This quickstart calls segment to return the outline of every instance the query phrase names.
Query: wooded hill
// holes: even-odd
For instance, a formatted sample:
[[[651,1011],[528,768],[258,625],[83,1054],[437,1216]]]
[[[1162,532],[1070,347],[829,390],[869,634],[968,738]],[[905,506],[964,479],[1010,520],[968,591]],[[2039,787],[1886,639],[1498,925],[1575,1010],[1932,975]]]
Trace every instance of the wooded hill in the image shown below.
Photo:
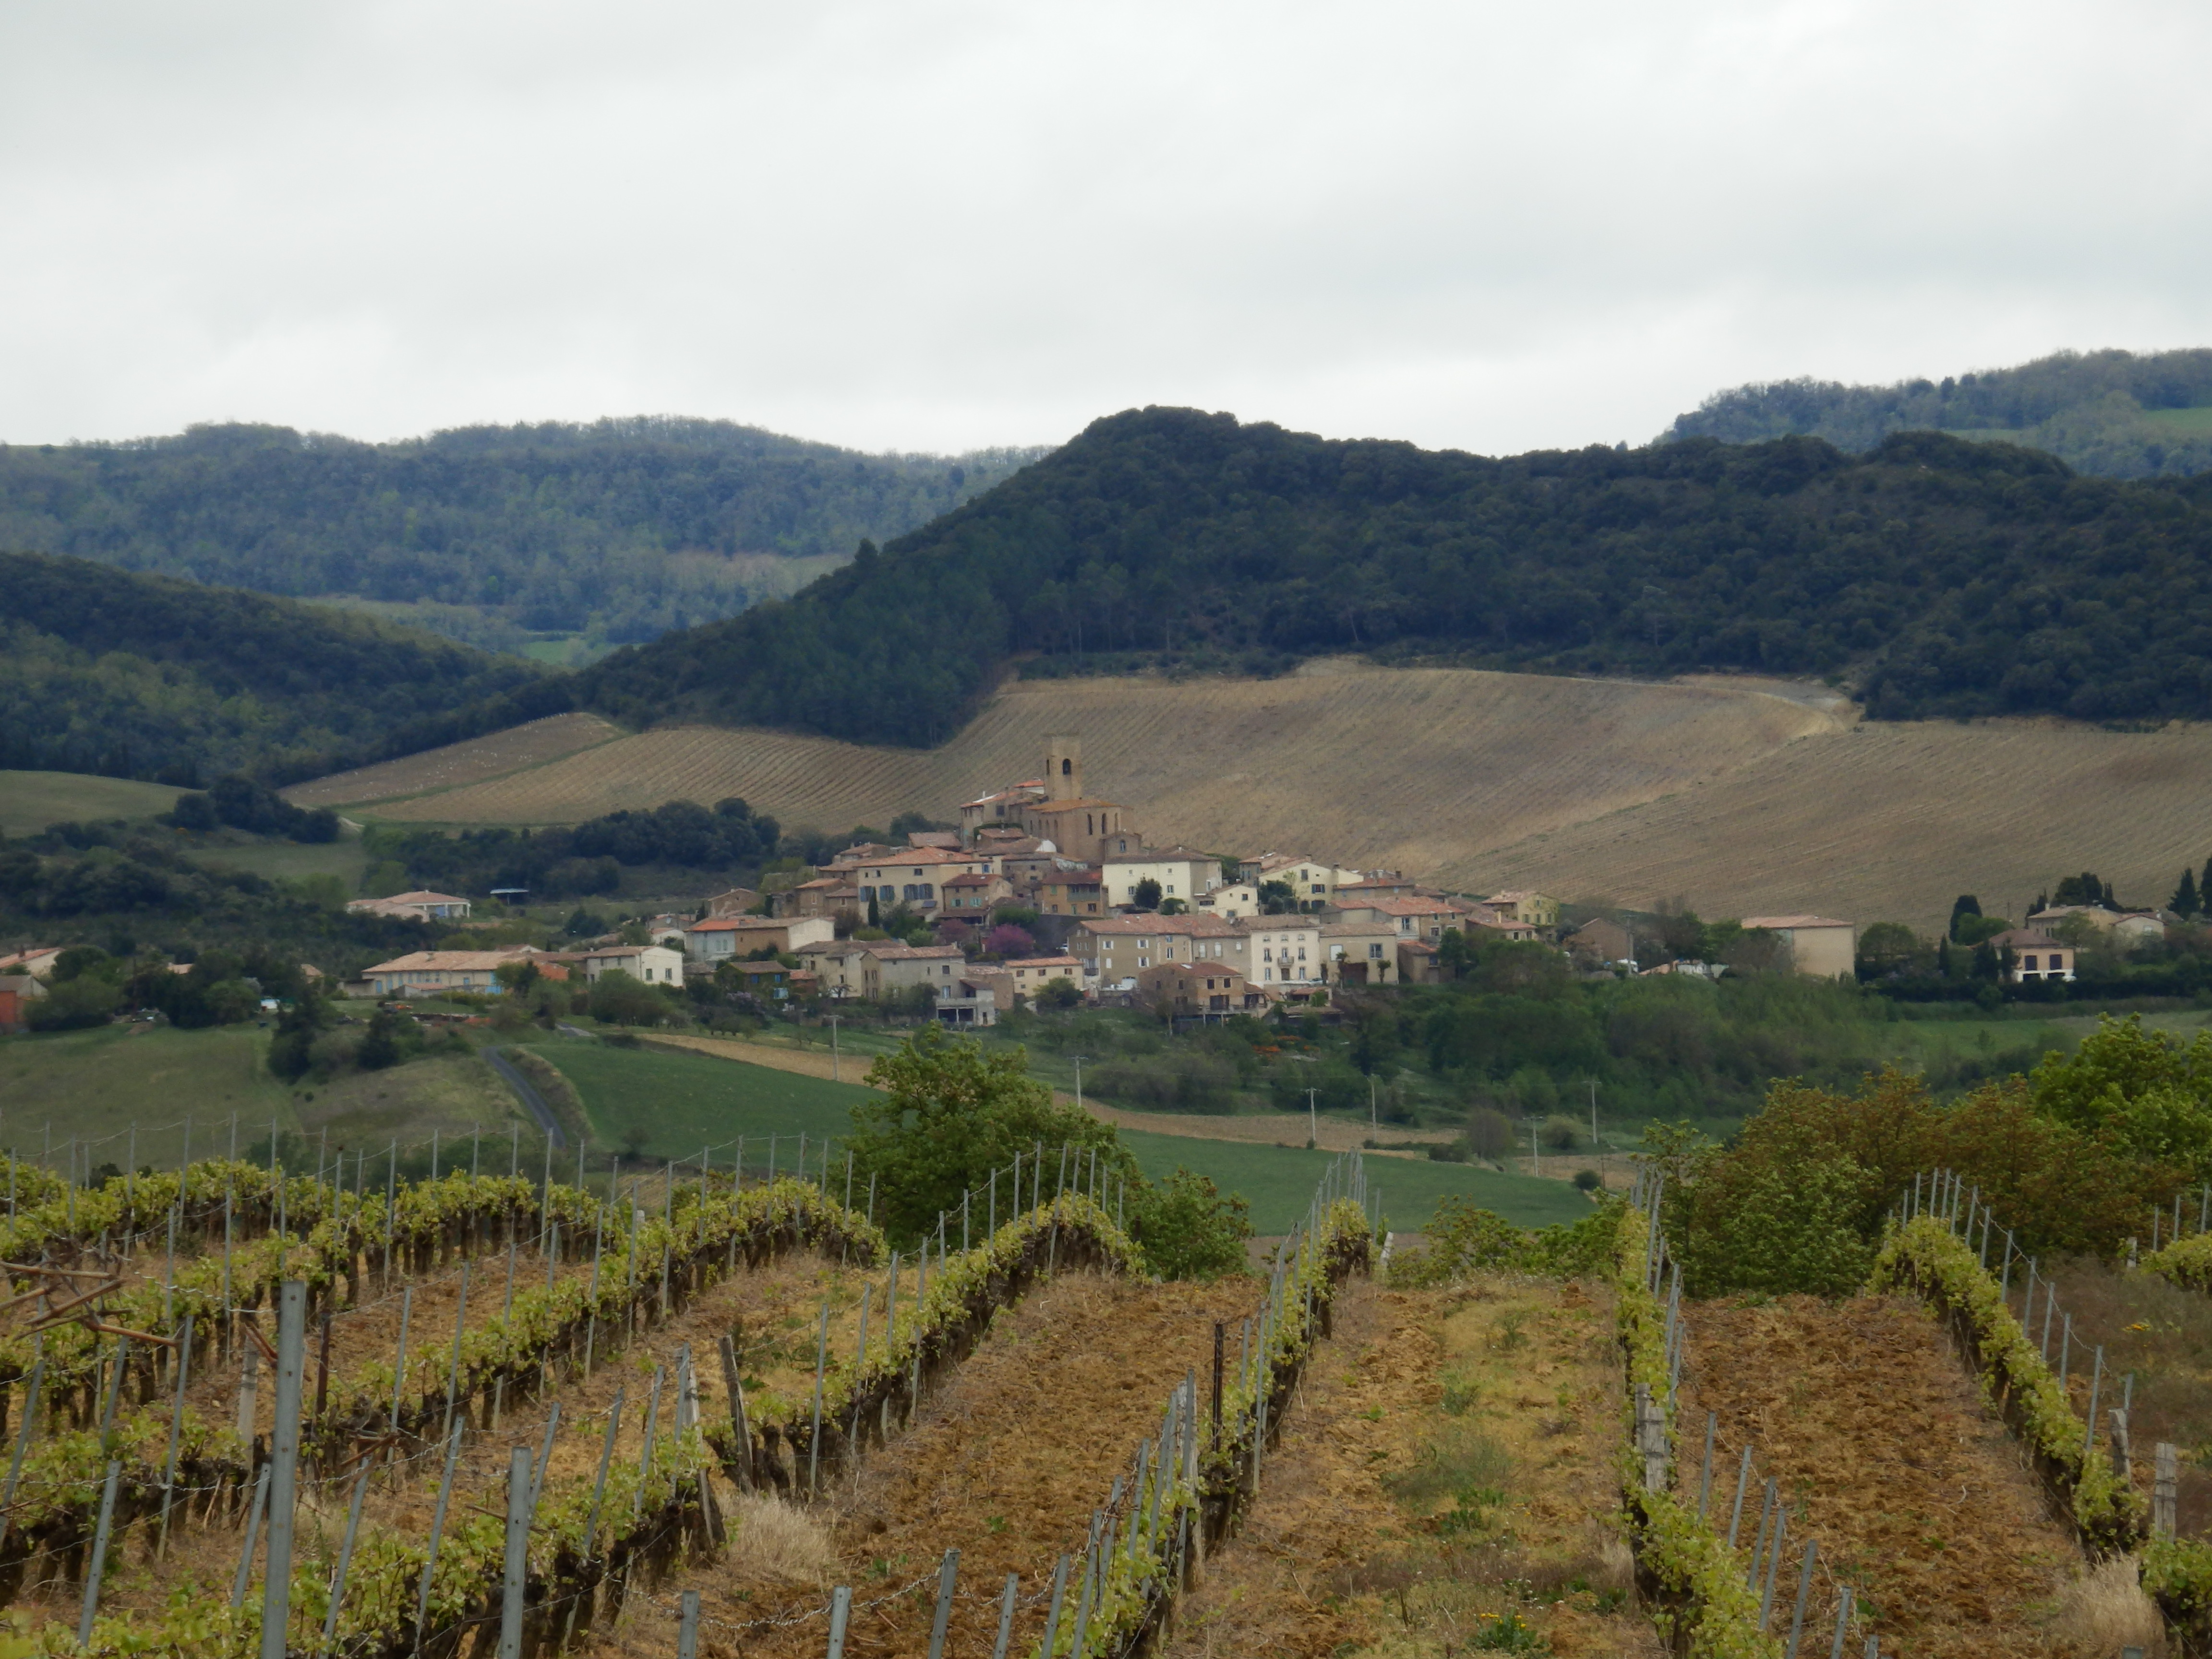
[[[1735,447],[1698,438],[1632,452],[1599,447],[1494,459],[1382,441],[1336,441],[1194,410],[1154,408],[1110,416],[981,497],[779,602],[607,659],[573,682],[577,702],[642,725],[672,718],[778,726],[864,741],[930,745],[957,730],[1015,658],[1028,673],[1110,672],[1119,667],[1269,669],[1307,654],[1350,653],[1553,672],[1655,676],[1709,669],[1845,677],[1878,719],[2041,712],[2124,722],[2212,714],[2212,481],[2124,483],[2079,477],[2046,454],[1929,433],[1894,434],[1862,458],[1802,436]]]
[[[279,782],[313,775],[398,744],[397,753],[443,741],[445,727],[415,724],[464,706],[505,723],[511,708],[499,699],[532,691],[545,678],[530,665],[373,620],[283,599],[121,571],[82,560],[0,553],[0,768],[100,773],[189,785],[237,770]]]
[[[868,538],[891,537],[921,525],[1034,459],[1035,450],[996,450],[956,457],[868,455],[714,420],[639,419],[466,428],[382,445],[270,426],[204,426],[173,436],[119,443],[0,447],[0,548],[74,555],[125,568],[294,597],[344,596],[387,607],[387,616],[493,648],[519,648],[532,632],[584,634],[599,644],[645,641],[665,630],[732,615],[763,597],[788,593]]]
[[[2190,475],[2212,470],[2212,351],[2201,349],[2139,355],[2120,350],[2058,354],[2011,368],[1873,386],[1803,379],[1745,386],[1714,394],[1693,412],[1678,417],[1662,440],[1707,437],[1739,444],[1789,435],[1820,436],[1847,450],[1864,452],[1895,431],[1938,428],[2047,450],[2083,473],[2124,478]]]

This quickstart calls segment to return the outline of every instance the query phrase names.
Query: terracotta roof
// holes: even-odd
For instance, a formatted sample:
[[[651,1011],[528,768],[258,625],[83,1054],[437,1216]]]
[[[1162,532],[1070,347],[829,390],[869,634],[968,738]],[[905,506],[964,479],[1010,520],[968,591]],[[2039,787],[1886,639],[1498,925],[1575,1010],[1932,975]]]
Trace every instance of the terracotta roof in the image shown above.
[[[1852,925],[1849,922],[1811,915],[1802,914],[1762,917],[1747,917],[1741,919],[1741,926],[1747,930],[1788,930],[1821,927],[1847,927]]]
[[[1546,896],[1532,890],[1513,890],[1491,894],[1484,902],[1487,903],[1516,902],[1525,901],[1546,901]]]
[[[1079,958],[1066,954],[1049,957],[1010,959],[1005,965],[1008,969],[1040,969],[1049,967],[1079,967],[1082,965]]]
[[[992,855],[969,852],[959,852],[936,848],[910,847],[906,848],[890,849],[879,856],[857,861],[861,864],[879,865],[887,868],[923,868],[950,863],[965,864],[982,861]]]
[[[883,961],[925,959],[934,960],[959,958],[965,956],[959,947],[953,945],[910,946],[895,940],[864,942],[863,948]]]
[[[1992,937],[1987,942],[1993,945],[2027,950],[2063,950],[2069,948],[2048,934],[2032,929],[2014,928]]]
[[[1234,937],[1238,932],[1237,927],[1211,915],[1187,913],[1172,916],[1152,915],[1086,918],[1079,924],[1084,930],[1102,935],[1130,936],[1153,933],[1207,937]]]
[[[419,951],[378,964],[365,971],[369,974],[405,971],[487,971],[510,963],[526,961],[541,953],[525,948],[483,951]]]
[[[716,918],[694,923],[685,929],[686,933],[699,933],[711,932],[763,931],[781,929],[788,927],[793,918],[743,916],[739,917]]]
[[[994,880],[1000,878],[975,872],[964,872],[946,878],[939,884],[948,887],[954,885],[970,886],[988,886]]]

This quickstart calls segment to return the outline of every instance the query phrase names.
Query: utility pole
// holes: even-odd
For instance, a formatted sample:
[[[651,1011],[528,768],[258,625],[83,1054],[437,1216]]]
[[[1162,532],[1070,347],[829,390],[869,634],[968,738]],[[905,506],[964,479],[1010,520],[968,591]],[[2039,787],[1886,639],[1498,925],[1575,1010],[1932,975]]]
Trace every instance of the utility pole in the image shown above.
[[[1309,1087],[1305,1091],[1309,1096],[1310,1115],[1310,1144],[1317,1148],[1317,1109],[1316,1104],[1317,1087]]]
[[[1531,1127],[1531,1145],[1532,1176],[1540,1176],[1540,1162],[1537,1127],[1532,1121]]]
[[[839,1017],[834,1014],[827,1016],[832,1034],[833,1065],[833,1081],[842,1081],[841,1074],[837,1030]]]
[[[1089,1056],[1076,1054],[1071,1056],[1075,1070],[1075,1093],[1077,1107],[1079,1112],[1084,1109],[1082,1091],[1081,1067],[1084,1062]]]
[[[1370,1073],[1370,1138],[1379,1133],[1379,1126],[1376,1104],[1376,1087],[1375,1077]]]

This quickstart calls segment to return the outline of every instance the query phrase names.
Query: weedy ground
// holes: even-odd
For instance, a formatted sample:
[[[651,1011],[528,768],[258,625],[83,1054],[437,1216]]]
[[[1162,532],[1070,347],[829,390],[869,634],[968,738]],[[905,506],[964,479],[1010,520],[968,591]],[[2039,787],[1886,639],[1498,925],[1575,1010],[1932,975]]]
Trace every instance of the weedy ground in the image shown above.
[[[1705,1412],[1717,1413],[1719,1433],[1710,1507],[1724,1533],[1732,1514],[1742,1446],[1753,1448],[1752,1486],[1746,1498],[1740,1542],[1747,1566],[1760,1511],[1760,1481],[1774,1477],[1789,1519],[1776,1594],[1775,1628],[1786,1636],[1806,1539],[1820,1547],[1807,1629],[1831,1639],[1840,1585],[1854,1586],[1860,1610],[1845,1649],[1856,1653],[1870,1630],[1884,1648],[1920,1659],[2112,1654],[2125,1642],[2159,1650],[2156,1613],[2128,1583],[2128,1568],[2093,1574],[2001,1424],[1993,1419],[1947,1335],[1921,1305],[1899,1299],[1862,1297],[1832,1304],[1794,1297],[1772,1303],[1726,1302],[1692,1306],[1683,1404],[1682,1491],[1697,1493]]]
[[[948,1653],[989,1653],[1006,1574],[1020,1575],[1013,1652],[1028,1651],[1040,1638],[1054,1562],[1079,1547],[1091,1513],[1157,1425],[1170,1390],[1189,1373],[1209,1375],[1214,1320],[1236,1327],[1259,1297],[1258,1284],[1241,1278],[1216,1286],[1137,1284],[1087,1273],[1060,1277],[999,1315],[975,1352],[945,1377],[914,1424],[835,1486],[817,1507],[764,1500],[741,1506],[728,1557],[672,1575],[598,1637],[592,1654],[665,1656],[674,1640],[671,1610],[686,1588],[701,1591],[704,1654],[815,1656],[827,1637],[822,1613],[832,1585],[850,1585],[856,1606],[845,1650],[855,1659],[924,1655],[927,1648],[937,1570],[945,1549],[961,1550]]]
[[[2078,1407],[2086,1412],[2094,1349],[2104,1346],[2106,1383],[2100,1392],[2100,1413],[2109,1428],[2106,1409],[2127,1401],[2133,1458],[2139,1483],[2148,1486],[2158,1443],[2174,1443],[2179,1452],[2178,1530],[2182,1537],[2212,1537],[2212,1297],[2174,1286],[2153,1273],[2085,1261],[2065,1263],[2056,1270],[2058,1308],[2074,1317],[2074,1341],[2069,1374]],[[2011,1306],[2022,1312],[2021,1273],[2015,1268]],[[2055,1322],[2050,1347],[2054,1364],[2061,1358],[2061,1328]],[[2034,1335],[2041,1335],[2042,1293],[2038,1291]]]
[[[1633,1601],[1630,1554],[1617,1526],[1620,1395],[1610,1292],[1604,1287],[1496,1277],[1438,1291],[1404,1292],[1356,1280],[1340,1295],[1333,1337],[1320,1345],[1283,1425],[1282,1443],[1263,1469],[1261,1495],[1236,1534],[1208,1561],[1206,1583],[1183,1603],[1168,1653],[1179,1659],[1257,1654],[1434,1656],[1492,1651],[1656,1659],[1658,1639]]]

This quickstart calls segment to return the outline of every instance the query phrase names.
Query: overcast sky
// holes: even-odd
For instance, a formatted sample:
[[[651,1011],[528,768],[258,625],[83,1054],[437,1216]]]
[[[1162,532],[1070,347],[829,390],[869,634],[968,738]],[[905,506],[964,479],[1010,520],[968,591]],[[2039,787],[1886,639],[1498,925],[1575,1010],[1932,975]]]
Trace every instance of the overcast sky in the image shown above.
[[[1194,404],[1336,435],[1387,435],[1491,453],[1648,437],[1713,389],[1758,378],[1935,376],[2072,347],[2212,344],[2212,129],[2202,114],[2212,12],[2202,3],[1777,0],[1175,3],[56,3],[0,7],[0,440],[124,437],[240,419],[386,438],[475,422],[664,412],[725,417],[875,450],[1059,441],[1098,415],[1143,403]]]

